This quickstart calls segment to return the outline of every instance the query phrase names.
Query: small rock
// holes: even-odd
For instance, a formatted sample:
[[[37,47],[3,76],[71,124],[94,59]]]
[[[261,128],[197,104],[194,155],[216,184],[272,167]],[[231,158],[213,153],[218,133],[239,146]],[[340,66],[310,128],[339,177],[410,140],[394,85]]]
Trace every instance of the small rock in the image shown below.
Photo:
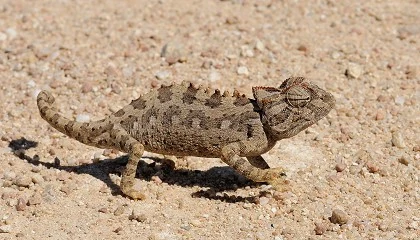
[[[334,51],[331,55],[331,56],[333,59],[337,59],[341,57],[341,53],[337,51]]]
[[[9,40],[10,40],[14,39],[17,35],[17,31],[13,28],[7,28],[9,29],[5,29],[7,30],[5,31],[8,36]]]
[[[254,57],[254,53],[252,49],[248,46],[244,45],[246,46],[242,46],[241,49],[241,56],[246,57]]]
[[[220,73],[214,70],[212,70],[209,74],[209,80],[210,82],[214,82],[220,80],[221,78],[221,77]]]
[[[41,204],[42,200],[41,194],[39,193],[35,193],[28,201],[29,205],[37,205]]]
[[[401,106],[404,105],[405,101],[405,97],[403,96],[396,96],[394,101],[395,101],[396,104]]]
[[[7,39],[7,35],[1,32],[0,33],[0,42],[3,41],[5,41]]]
[[[348,216],[344,211],[338,209],[334,209],[336,210],[333,210],[332,215],[330,218],[330,220],[332,223],[341,225],[345,224],[349,221],[349,217]]]
[[[83,92],[81,93],[87,93],[92,91],[93,89],[93,85],[92,83],[88,81],[88,82],[83,83],[81,91]]]
[[[120,94],[122,90],[121,86],[119,84],[113,83],[111,85],[111,89],[113,93],[118,94]]]
[[[109,212],[107,208],[105,207],[101,207],[103,208],[98,209],[98,212],[104,213],[108,213]]]
[[[408,228],[408,229],[417,230],[419,228],[418,223],[418,221],[413,221],[409,223]]]
[[[265,46],[263,42],[261,40],[257,40],[255,46],[256,49],[261,52],[265,50]]]
[[[98,151],[94,153],[93,160],[94,163],[99,162],[99,161],[102,157],[103,155],[103,151]]]
[[[168,71],[162,70],[164,71],[158,71],[155,75],[156,78],[160,80],[162,80],[168,78],[170,76],[170,72]]]
[[[15,179],[14,183],[16,183],[14,184],[20,187],[29,187],[32,182],[32,181],[31,177],[30,177],[26,175],[22,175],[24,176],[19,176]]]
[[[3,176],[4,179],[6,180],[10,180],[10,181],[15,179],[16,177],[16,173],[12,171],[6,171]]]
[[[237,24],[239,21],[238,17],[230,15],[230,16],[227,17],[225,22],[230,25]]]
[[[346,76],[357,79],[358,78],[360,77],[362,73],[362,69],[361,66],[355,63],[349,63],[345,73],[346,75]]]
[[[4,225],[0,226],[0,233],[10,233],[12,229],[11,225]]]
[[[384,119],[385,118],[385,114],[386,114],[384,110],[383,109],[379,109],[376,114],[375,119],[375,120],[379,121]]]
[[[123,228],[121,227],[116,228],[113,232],[114,232],[118,234],[122,232],[123,230]]]
[[[315,225],[315,231],[316,235],[322,235],[326,232],[327,228],[326,224],[325,224],[321,222],[316,222]]]
[[[142,213],[140,213],[136,210],[133,210],[131,215],[129,216],[129,220],[135,220],[139,222],[144,222],[148,219],[147,218],[146,214]]]
[[[240,66],[239,68],[238,66],[237,73],[240,75],[247,75],[245,76],[249,75],[249,73],[248,68],[244,66]]]
[[[268,204],[270,199],[266,197],[260,197],[259,200],[259,204],[263,206]]]
[[[39,184],[43,182],[44,182],[44,181],[43,177],[39,174],[34,174],[31,179],[34,184]]]
[[[202,227],[203,225],[203,224],[200,220],[196,219],[194,219],[190,221],[190,224],[195,227]]]
[[[393,131],[392,134],[392,140],[391,138],[392,145],[402,149],[407,147],[406,146],[406,145],[400,132],[398,131]]]
[[[371,173],[375,173],[379,171],[380,170],[378,166],[373,162],[372,161],[368,161],[366,164],[366,166],[369,172]]]
[[[398,38],[403,39],[405,39],[410,36],[419,34],[420,32],[420,27],[417,25],[406,25],[408,26],[403,26],[398,29]]]
[[[19,198],[16,206],[16,210],[19,211],[23,211],[25,210],[27,205],[27,201],[25,199],[21,198]]]
[[[86,114],[78,114],[76,117],[76,121],[79,122],[89,122],[90,120],[90,116]]]
[[[299,45],[299,47],[297,49],[298,51],[307,52],[308,50],[307,46],[303,45]]]
[[[245,209],[249,209],[253,207],[252,206],[253,204],[246,202],[243,204],[243,208]]]
[[[119,216],[123,214],[125,210],[126,209],[122,206],[119,206],[115,209],[114,214],[115,216]]]
[[[347,166],[345,163],[337,163],[335,167],[335,168],[337,172],[341,172],[345,170]]]
[[[133,74],[134,70],[133,68],[129,67],[124,67],[122,70],[123,76],[128,79],[129,78],[131,78]]]
[[[407,79],[417,79],[418,75],[418,71],[416,67],[411,65],[409,65],[406,70],[405,72]]]
[[[161,57],[164,57],[166,62],[171,65],[177,62],[186,62],[187,60],[187,55],[183,45],[181,43],[177,42],[170,42],[166,44],[165,44],[161,52]]]
[[[405,155],[401,156],[398,160],[398,162],[407,166],[408,166],[409,162],[408,157],[407,155]]]
[[[113,66],[111,65],[107,67],[104,72],[108,77],[114,78],[118,77],[118,74],[119,76],[117,69]]]

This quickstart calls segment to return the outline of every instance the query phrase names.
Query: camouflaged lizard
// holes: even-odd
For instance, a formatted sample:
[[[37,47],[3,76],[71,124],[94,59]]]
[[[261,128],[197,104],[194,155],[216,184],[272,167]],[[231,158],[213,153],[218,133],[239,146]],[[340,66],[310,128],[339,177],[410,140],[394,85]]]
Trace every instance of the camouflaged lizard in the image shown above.
[[[267,182],[278,188],[283,184],[285,172],[282,168],[270,168],[261,155],[271,149],[277,141],[294,136],[327,115],[334,106],[335,101],[332,95],[302,77],[294,77],[286,80],[278,87],[252,87],[254,99],[240,94],[236,91],[232,94],[196,87],[189,83],[184,82],[178,85],[163,86],[140,97],[113,114],[98,121],[83,123],[70,120],[60,115],[52,106],[55,100],[51,94],[45,91],[40,92],[37,98],[38,107],[42,118],[59,131],[85,144],[101,148],[115,149],[129,154],[129,160],[123,173],[120,186],[123,193],[134,199],[143,199],[146,195],[134,189],[135,177],[138,163],[144,151],[168,155],[219,158],[244,176],[256,182]]]

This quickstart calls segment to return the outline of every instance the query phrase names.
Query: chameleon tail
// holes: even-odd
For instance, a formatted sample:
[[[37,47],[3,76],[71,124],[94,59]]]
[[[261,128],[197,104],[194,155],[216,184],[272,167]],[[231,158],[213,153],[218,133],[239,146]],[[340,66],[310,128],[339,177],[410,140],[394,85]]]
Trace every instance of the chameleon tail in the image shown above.
[[[88,145],[97,145],[94,140],[101,134],[107,131],[108,129],[105,119],[94,122],[84,123],[74,121],[67,118],[58,113],[58,112],[53,106],[55,99],[49,92],[45,91],[41,91],[37,97],[37,103],[38,107],[41,117],[45,120],[52,126],[59,131],[78,141]]]

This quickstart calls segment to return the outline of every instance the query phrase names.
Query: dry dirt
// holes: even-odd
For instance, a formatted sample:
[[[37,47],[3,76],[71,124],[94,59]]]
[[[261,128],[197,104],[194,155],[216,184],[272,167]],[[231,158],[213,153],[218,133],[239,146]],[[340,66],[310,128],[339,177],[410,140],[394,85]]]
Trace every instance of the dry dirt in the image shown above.
[[[419,0],[327,1],[305,1],[211,0],[207,1],[137,0],[118,1],[52,0],[47,1],[1,0],[0,5],[0,221],[0,239],[374,239],[417,239],[420,234],[420,190],[419,183],[420,149],[419,89],[420,83],[420,4]],[[57,132],[39,117],[35,99],[40,89],[49,89],[57,98],[57,106],[64,115],[82,120],[96,120],[114,111],[150,89],[161,85],[185,80],[223,90],[235,88],[249,95],[254,85],[277,86],[289,76],[305,76],[332,93],[337,99],[336,108],[320,122],[291,139],[280,141],[274,149],[265,155],[271,166],[282,166],[288,169],[289,191],[274,194],[270,186],[252,183],[237,174],[218,159],[187,158],[178,160],[173,170],[160,163],[165,157],[147,153],[139,170],[138,183],[149,197],[143,201],[134,201],[120,195],[118,185],[126,157],[121,153],[85,146]]]

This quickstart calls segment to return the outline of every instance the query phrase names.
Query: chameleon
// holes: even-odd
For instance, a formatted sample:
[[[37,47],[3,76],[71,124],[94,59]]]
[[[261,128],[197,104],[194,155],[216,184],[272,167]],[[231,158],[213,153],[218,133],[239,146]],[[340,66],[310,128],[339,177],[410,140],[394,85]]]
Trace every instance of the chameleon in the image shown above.
[[[36,98],[40,116],[58,131],[84,144],[100,148],[114,149],[128,154],[128,161],[122,173],[120,185],[121,193],[133,199],[143,199],[147,196],[134,188],[137,165],[145,151],[166,155],[181,156],[191,156],[211,158],[219,158],[242,175],[255,182],[267,182],[277,189],[285,184],[286,171],[282,167],[271,168],[261,155],[272,149],[279,140],[292,137],[317,122],[328,114],[335,104],[333,95],[302,77],[292,77],[287,79],[278,87],[252,87],[253,99],[235,90],[232,94],[227,91],[213,90],[184,81],[180,84],[164,85],[141,96],[114,113],[98,121],[84,122],[73,121],[59,114],[53,106],[55,99],[48,91],[41,91]]]

